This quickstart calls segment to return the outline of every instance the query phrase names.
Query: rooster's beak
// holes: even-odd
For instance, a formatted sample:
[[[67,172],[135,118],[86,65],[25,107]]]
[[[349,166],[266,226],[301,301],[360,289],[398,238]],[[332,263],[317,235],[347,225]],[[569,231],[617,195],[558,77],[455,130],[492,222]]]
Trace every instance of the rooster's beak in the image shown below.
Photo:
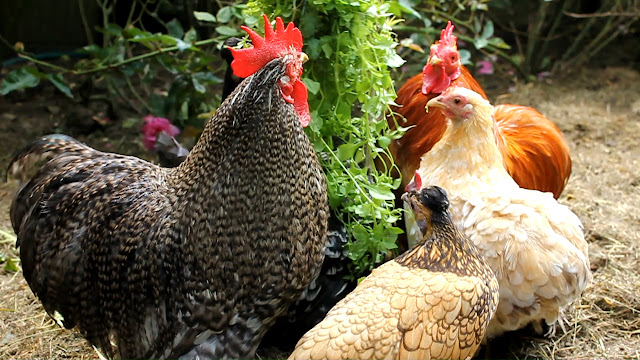
[[[300,54],[300,59],[302,63],[302,64],[306,63],[309,59],[306,53],[302,52]]]
[[[442,60],[436,55],[431,55],[428,61],[432,66],[438,65],[442,63]]]

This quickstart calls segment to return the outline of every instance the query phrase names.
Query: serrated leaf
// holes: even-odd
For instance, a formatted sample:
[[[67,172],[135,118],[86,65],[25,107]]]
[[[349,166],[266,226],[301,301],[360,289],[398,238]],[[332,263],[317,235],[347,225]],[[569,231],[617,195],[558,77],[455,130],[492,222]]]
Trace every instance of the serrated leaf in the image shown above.
[[[192,43],[196,41],[197,41],[197,31],[192,27],[186,32],[182,40],[188,43]]]
[[[395,53],[388,57],[386,64],[390,67],[395,68],[399,67],[405,63],[405,60],[397,54]]]
[[[359,146],[359,144],[351,144],[349,143],[338,146],[336,153],[337,157],[342,161],[345,161],[349,159],[353,158],[354,155]]]
[[[314,95],[317,94],[320,89],[320,83],[306,77],[305,77],[303,78],[302,79],[303,83],[305,84],[309,92],[310,93]]]
[[[231,6],[226,6],[221,8],[218,12],[216,16],[217,21],[221,23],[228,23],[232,16]]]
[[[391,142],[391,138],[387,136],[380,136],[377,140],[380,147],[384,149],[388,148]]]
[[[59,90],[68,97],[70,98],[74,98],[74,97],[69,87],[61,74],[52,74],[48,73],[50,74],[46,74],[46,78]]]
[[[476,48],[477,49],[481,49],[487,46],[488,44],[488,40],[484,38],[475,38],[474,41],[474,45]]]
[[[15,272],[19,271],[19,269],[16,262],[11,258],[7,256],[6,261],[4,267],[3,267],[5,271],[11,272]]]
[[[484,27],[483,32],[481,36],[484,39],[488,39],[492,36],[494,32],[494,28],[493,24],[491,20],[487,20],[487,21]]]
[[[217,32],[222,35],[231,37],[234,36],[239,36],[240,32],[234,28],[227,26],[219,26],[215,28],[216,32]]]
[[[140,119],[133,117],[131,117],[126,119],[122,122],[121,126],[126,129],[131,128],[138,125]]]
[[[5,76],[0,85],[0,94],[6,95],[12,91],[22,89],[34,87],[38,85],[40,81],[39,77],[33,74],[34,71],[37,72],[39,71],[34,67],[25,67],[18,69],[11,72]]]
[[[182,38],[184,35],[184,31],[181,24],[180,23],[177,19],[173,19],[167,23],[166,24],[168,34],[176,38]]]
[[[495,47],[503,49],[510,49],[511,47],[507,44],[505,43],[503,39],[495,37],[489,40],[489,44],[490,44]]]
[[[217,20],[215,16],[210,13],[207,12],[193,11],[193,14],[195,18],[199,21],[210,22],[217,22]]]
[[[460,62],[464,65],[467,65],[471,64],[471,52],[465,49],[459,49]]]
[[[176,39],[176,46],[177,46],[179,51],[181,52],[190,48],[191,48],[191,44],[183,41],[179,39]]]
[[[380,200],[395,200],[395,197],[393,193],[388,189],[380,186],[374,185],[368,187],[369,191],[370,194],[372,198]]]

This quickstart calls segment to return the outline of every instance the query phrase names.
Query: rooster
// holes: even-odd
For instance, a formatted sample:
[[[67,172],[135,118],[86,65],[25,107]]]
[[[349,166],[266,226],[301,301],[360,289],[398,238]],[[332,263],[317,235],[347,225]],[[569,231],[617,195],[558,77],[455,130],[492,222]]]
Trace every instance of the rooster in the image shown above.
[[[446,28],[442,30],[440,40],[431,46],[429,58],[423,72],[410,78],[399,90],[396,102],[399,106],[392,109],[406,119],[402,126],[411,128],[403,136],[390,144],[390,151],[401,173],[404,187],[412,177],[420,162],[420,157],[431,149],[442,136],[446,127],[445,116],[441,110],[433,109],[426,114],[425,107],[428,101],[452,86],[464,87],[479,93],[483,98],[488,99],[483,90],[467,69],[461,64],[457,47],[457,38],[452,34],[454,26],[449,22]],[[561,132],[556,125],[533,108],[517,105],[506,104],[496,106],[493,115],[498,126],[496,139],[507,171],[521,187],[546,192],[552,192],[556,199],[560,196],[569,178],[571,171],[571,161],[568,146]],[[396,128],[396,120],[390,117],[389,124],[392,128]]]
[[[542,322],[552,326],[548,329],[552,335],[557,320],[566,306],[579,298],[591,278],[587,246],[580,221],[572,211],[557,202],[551,194],[521,188],[506,172],[496,140],[496,123],[492,120],[493,107],[481,95],[465,88],[453,87],[428,102],[429,108],[438,107],[448,119],[448,126],[441,139],[422,158],[415,178],[421,178],[423,182],[443,187],[448,191],[454,223],[480,250],[495,273],[500,285],[500,302],[495,316],[488,327],[487,337],[495,337],[507,331],[519,329],[531,323],[538,332],[542,332]],[[408,228],[420,228],[409,216]],[[408,191],[419,186],[415,180],[408,184]]]
[[[448,208],[449,204],[445,190],[436,186],[432,186],[419,190],[402,195],[420,220],[424,236],[418,244],[394,260],[388,262],[375,269],[357,288],[330,310],[325,319],[305,335],[299,342],[289,359],[469,359],[475,354],[483,339],[489,323],[498,305],[498,283],[493,272],[475,246],[454,227]]]
[[[329,214],[325,178],[311,144],[302,129],[310,122],[306,88],[300,79],[306,55],[302,52],[302,34],[291,22],[286,28],[279,17],[274,31],[264,15],[265,38],[246,27],[254,47],[234,50],[233,72],[245,79],[215,112],[188,158],[176,168],[161,168],[138,158],[97,151],[65,135],[48,135],[33,142],[12,160],[8,174],[23,182],[12,203],[10,212],[26,280],[51,316],[67,328],[77,327],[92,345],[108,358],[171,358],[192,359],[251,358],[267,329],[312,280],[322,264],[327,219]]]

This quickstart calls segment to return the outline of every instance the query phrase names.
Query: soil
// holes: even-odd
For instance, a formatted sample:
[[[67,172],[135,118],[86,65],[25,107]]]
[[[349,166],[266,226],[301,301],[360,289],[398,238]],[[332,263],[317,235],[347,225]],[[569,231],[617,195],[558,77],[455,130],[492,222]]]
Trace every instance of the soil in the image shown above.
[[[629,68],[585,69],[564,77],[548,78],[541,82],[526,84],[503,83],[489,87],[488,93],[495,103],[514,103],[533,106],[555,122],[565,135],[571,147],[573,163],[572,177],[559,201],[572,209],[584,223],[585,234],[589,242],[589,255],[594,278],[581,300],[567,309],[561,326],[553,337],[537,336],[526,330],[492,340],[485,352],[486,357],[511,358],[576,359],[581,358],[640,358],[640,211],[637,205],[640,201],[640,151],[638,135],[640,131],[640,73]],[[153,155],[142,148],[139,124],[125,129],[117,124],[102,126],[93,119],[103,119],[106,110],[97,105],[74,104],[44,86],[26,93],[0,99],[0,176],[4,177],[6,166],[14,153],[37,136],[58,131],[72,135],[99,149],[135,155],[154,161]],[[19,269],[15,272],[5,258],[17,259],[18,254],[14,247],[15,241],[8,212],[15,187],[9,183],[0,183],[0,261],[0,271],[0,358],[97,358],[96,354],[84,340],[72,330],[59,329],[45,313],[25,282]],[[287,354],[267,351],[263,356],[281,357]],[[490,79],[478,78],[481,83]]]

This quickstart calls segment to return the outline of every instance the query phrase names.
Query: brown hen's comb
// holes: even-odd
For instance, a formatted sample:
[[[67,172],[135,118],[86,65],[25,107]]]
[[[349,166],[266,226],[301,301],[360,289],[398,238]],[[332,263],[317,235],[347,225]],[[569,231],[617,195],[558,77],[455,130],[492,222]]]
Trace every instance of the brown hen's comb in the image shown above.
[[[285,54],[290,51],[292,46],[298,51],[302,51],[302,35],[299,29],[291,22],[285,27],[282,19],[277,16],[275,31],[271,26],[267,16],[263,14],[265,33],[264,38],[250,28],[243,26],[241,28],[248,33],[254,47],[239,49],[230,48],[234,59],[231,65],[234,74],[242,78],[246,78],[259,70],[272,60]]]
[[[405,188],[405,192],[418,191],[422,188],[422,180],[418,170],[416,170],[414,176],[414,178],[407,184]]]
[[[448,21],[446,28],[441,31],[441,36],[438,45],[449,46],[457,46],[457,37],[453,35],[454,26],[452,25],[451,21]]]

